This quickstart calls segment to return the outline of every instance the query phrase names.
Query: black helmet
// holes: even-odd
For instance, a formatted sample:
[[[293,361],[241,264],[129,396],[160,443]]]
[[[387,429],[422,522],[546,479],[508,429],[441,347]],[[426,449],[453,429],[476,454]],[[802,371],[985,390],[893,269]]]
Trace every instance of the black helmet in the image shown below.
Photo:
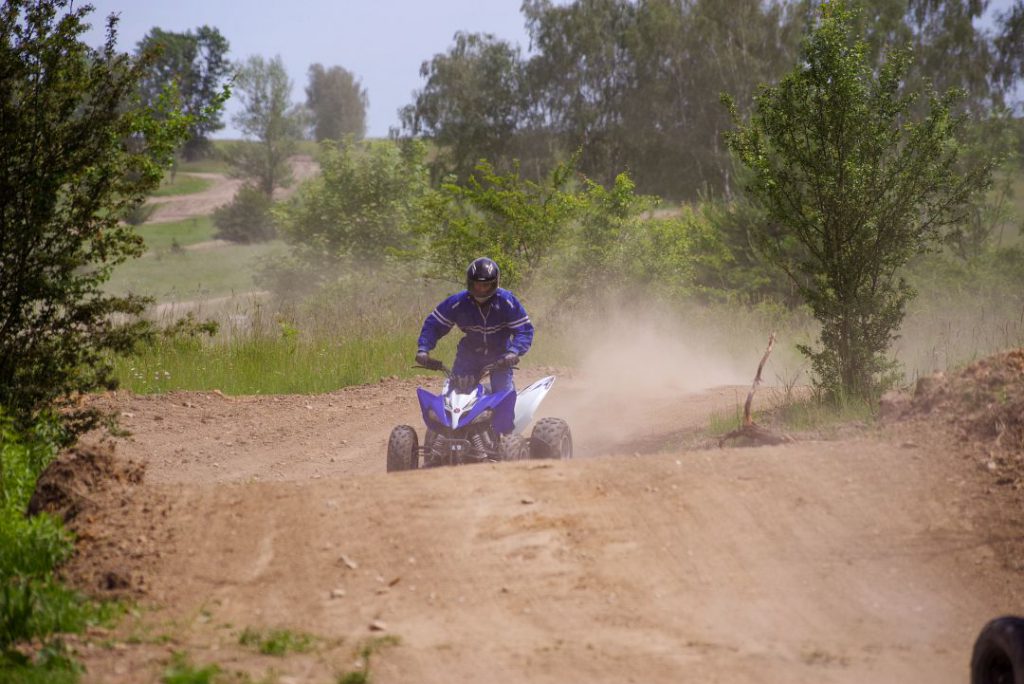
[[[467,269],[466,280],[466,288],[476,301],[482,304],[490,299],[497,292],[500,275],[500,271],[496,262],[489,258],[481,257],[473,261]],[[484,283],[487,287],[474,287],[474,283]]]

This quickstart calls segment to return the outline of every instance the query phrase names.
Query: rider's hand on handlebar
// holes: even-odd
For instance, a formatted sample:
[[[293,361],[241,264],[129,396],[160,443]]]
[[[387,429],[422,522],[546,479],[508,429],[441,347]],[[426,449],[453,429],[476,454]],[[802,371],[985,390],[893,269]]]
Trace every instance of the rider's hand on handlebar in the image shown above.
[[[424,351],[419,351],[415,358],[416,363],[419,365],[432,370],[438,370],[443,367],[443,363],[439,360],[431,358],[428,352]]]
[[[497,368],[509,369],[515,367],[519,361],[519,356],[513,352],[508,352],[493,365]]]

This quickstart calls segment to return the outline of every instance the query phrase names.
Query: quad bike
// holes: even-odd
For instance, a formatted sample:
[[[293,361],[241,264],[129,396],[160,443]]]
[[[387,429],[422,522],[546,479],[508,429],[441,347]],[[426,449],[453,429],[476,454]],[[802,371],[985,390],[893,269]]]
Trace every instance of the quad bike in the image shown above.
[[[493,393],[486,391],[481,382],[496,367],[486,366],[479,376],[455,376],[442,365],[446,378],[440,395],[435,395],[419,387],[417,393],[427,430],[421,447],[414,427],[406,425],[395,426],[390,435],[387,453],[387,472],[452,465],[531,459],[570,459],[573,451],[571,432],[566,421],[559,418],[543,418],[536,423],[529,438],[522,436],[541,402],[555,381],[555,376],[544,377],[518,393],[511,389]]]
[[[1024,617],[1005,616],[991,620],[986,624],[975,641],[971,663],[971,684],[1024,684]]]

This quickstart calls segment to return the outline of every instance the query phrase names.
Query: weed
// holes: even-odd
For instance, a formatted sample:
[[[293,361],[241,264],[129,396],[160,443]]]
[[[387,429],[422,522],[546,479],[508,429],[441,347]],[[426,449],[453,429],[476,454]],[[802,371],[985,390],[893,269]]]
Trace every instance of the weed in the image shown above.
[[[255,648],[261,653],[267,655],[282,656],[289,652],[306,652],[312,649],[316,639],[311,635],[285,629],[273,630],[266,633],[250,628],[245,628],[238,639],[241,645]]]
[[[370,662],[373,655],[386,647],[395,646],[401,643],[400,638],[394,635],[389,635],[370,639],[364,642],[357,651],[357,669],[344,673],[338,677],[337,684],[367,684],[371,681]]]
[[[35,658],[31,659],[18,651],[9,651],[0,653],[0,684],[75,684],[79,679],[82,669],[70,656],[65,644],[57,639],[47,643],[36,653]]]
[[[806,398],[789,401],[770,411],[771,420],[780,424],[787,429],[797,431],[826,431],[844,424],[855,422],[872,422],[875,416],[876,405],[869,400],[854,398],[841,398],[838,402],[826,401],[819,397],[812,396]]]
[[[216,664],[211,664],[201,668],[193,665],[187,654],[183,652],[174,652],[168,666],[165,670],[161,679],[162,684],[211,684],[221,670]]]

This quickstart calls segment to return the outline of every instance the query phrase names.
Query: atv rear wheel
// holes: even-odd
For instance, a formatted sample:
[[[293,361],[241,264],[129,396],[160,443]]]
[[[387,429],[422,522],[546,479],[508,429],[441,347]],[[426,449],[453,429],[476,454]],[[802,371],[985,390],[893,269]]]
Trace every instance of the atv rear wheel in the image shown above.
[[[502,434],[500,437],[500,457],[502,461],[514,461],[525,460],[530,458],[529,446],[526,441],[521,435],[515,434]]]
[[[1008,616],[992,620],[984,627],[976,640],[971,661],[971,684],[1024,684],[1024,618]]]
[[[530,439],[530,459],[557,459],[564,460],[572,458],[573,452],[573,446],[571,432],[566,421],[561,418],[542,418],[534,427]]]
[[[418,439],[416,431],[412,427],[405,425],[398,425],[392,431],[389,438],[387,454],[387,472],[393,472],[409,470],[418,468]]]

